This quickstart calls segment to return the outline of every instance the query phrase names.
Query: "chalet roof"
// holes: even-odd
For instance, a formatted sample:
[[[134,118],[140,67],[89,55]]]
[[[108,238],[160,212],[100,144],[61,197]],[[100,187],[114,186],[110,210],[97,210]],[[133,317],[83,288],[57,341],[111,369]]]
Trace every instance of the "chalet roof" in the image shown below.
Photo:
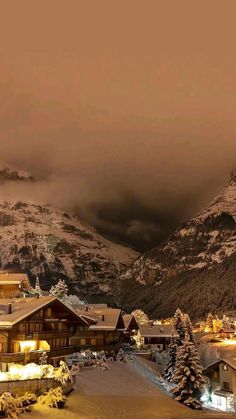
[[[236,371],[236,357],[223,357],[225,358],[221,358],[212,363],[207,365],[204,369],[205,370],[206,370],[211,367],[218,364],[222,363],[222,362],[226,364]]]
[[[79,315],[90,323],[89,330],[105,330],[109,331],[118,330],[124,330],[125,328],[124,322],[121,313],[121,309],[105,308],[96,308],[98,309],[92,308],[94,309],[84,310],[76,309],[76,311]]]
[[[123,317],[124,322],[126,331],[129,327],[132,321],[134,321],[136,325],[137,330],[139,327],[135,318],[132,314],[124,314]]]
[[[23,320],[32,314],[43,308],[47,306],[52,302],[57,301],[65,306],[67,309],[69,311],[79,318],[86,324],[86,321],[80,317],[77,313],[55,297],[51,296],[45,296],[47,297],[34,298],[36,297],[30,298],[19,298],[11,299],[13,298],[5,299],[0,299],[0,328],[11,328],[15,324]],[[9,315],[8,310],[9,304],[11,304],[12,311]]]
[[[19,285],[23,283],[24,282],[27,287],[31,288],[30,282],[27,274],[23,273],[14,273],[4,272],[0,272],[0,285]]]
[[[173,335],[174,337],[178,337],[178,335],[175,329],[172,325],[155,325],[151,326],[147,325],[143,325],[139,327],[140,333],[142,337],[170,337]]]

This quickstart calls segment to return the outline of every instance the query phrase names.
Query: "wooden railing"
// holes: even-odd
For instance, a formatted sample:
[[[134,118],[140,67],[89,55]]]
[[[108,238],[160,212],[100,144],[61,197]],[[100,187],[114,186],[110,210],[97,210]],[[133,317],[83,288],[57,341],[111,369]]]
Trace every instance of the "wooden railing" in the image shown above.
[[[73,334],[73,332],[67,331],[38,331],[40,332],[24,333],[18,333],[16,336],[16,340],[20,340],[18,341],[25,340],[43,340],[61,338],[68,338],[72,336]]]
[[[28,363],[33,362],[37,363],[42,354],[43,351],[31,351],[24,353],[20,352],[16,353],[0,353],[0,362],[3,363]],[[79,352],[81,349],[81,347],[77,345],[72,345],[74,346],[67,346],[67,347],[51,349],[50,351],[47,351],[48,358],[50,361],[50,358],[63,356],[71,354],[75,352]]]

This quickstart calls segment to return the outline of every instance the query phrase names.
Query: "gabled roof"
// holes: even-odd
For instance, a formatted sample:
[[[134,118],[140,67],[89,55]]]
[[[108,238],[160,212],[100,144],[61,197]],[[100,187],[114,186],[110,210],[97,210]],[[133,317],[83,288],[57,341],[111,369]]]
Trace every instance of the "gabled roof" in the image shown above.
[[[221,358],[212,363],[207,365],[204,369],[205,370],[213,366],[221,363],[225,363],[226,364],[236,371],[236,357],[230,357],[226,358]]]
[[[22,284],[29,289],[31,288],[30,282],[27,274],[23,273],[14,273],[4,272],[0,272],[0,285],[22,285]]]
[[[137,322],[135,318],[132,314],[124,314],[123,317],[124,322],[125,326],[125,330],[128,330],[131,326],[132,328],[132,323],[133,325],[133,329],[139,329],[138,323]]]
[[[168,338],[172,336],[177,337],[178,337],[178,335],[175,329],[172,325],[155,325],[151,326],[145,325],[143,325],[139,327],[140,333],[142,337],[168,337]]]
[[[44,308],[54,302],[61,304],[70,312],[81,321],[85,325],[87,324],[85,320],[78,315],[77,313],[55,297],[51,296],[45,296],[47,297],[34,298],[36,297],[30,298],[0,299],[0,329],[5,328],[10,328],[19,322],[25,319],[31,315]],[[9,315],[8,310],[9,304],[11,304],[11,309],[12,311]]]
[[[119,330],[124,330],[125,328],[124,322],[121,313],[120,309],[107,308],[101,309],[103,308],[93,309],[95,308],[87,310],[89,311],[76,309],[76,312],[89,323],[90,323],[89,330],[97,330],[95,331],[102,330],[112,331]]]

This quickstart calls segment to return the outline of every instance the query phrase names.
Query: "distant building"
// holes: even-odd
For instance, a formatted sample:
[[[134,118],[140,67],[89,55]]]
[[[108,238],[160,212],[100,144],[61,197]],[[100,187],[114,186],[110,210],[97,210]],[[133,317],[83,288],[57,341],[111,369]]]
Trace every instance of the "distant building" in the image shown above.
[[[23,273],[16,273],[0,272],[0,298],[13,298],[22,296],[23,292],[29,293],[32,289],[29,279],[27,274]]]
[[[88,323],[88,328],[84,330],[78,330],[75,336],[71,340],[74,344],[79,345],[83,348],[95,347],[98,349],[102,349],[110,345],[117,345],[120,341],[121,336],[125,329],[125,326],[121,311],[120,309],[109,308],[105,305],[95,305],[91,306],[83,306],[83,309],[79,308],[76,308],[76,313]]]
[[[164,349],[169,345],[171,337],[178,337],[178,335],[176,331],[172,325],[168,325],[162,324],[164,325],[152,325],[154,326],[144,325],[140,326],[137,335],[137,342],[139,342],[139,347],[147,349],[153,347],[159,347],[160,349]]]
[[[213,405],[218,408],[224,410],[230,410],[234,405],[236,408],[236,358],[225,358],[218,360],[208,366],[204,370],[204,374],[209,377],[211,383],[212,389],[212,401]]]

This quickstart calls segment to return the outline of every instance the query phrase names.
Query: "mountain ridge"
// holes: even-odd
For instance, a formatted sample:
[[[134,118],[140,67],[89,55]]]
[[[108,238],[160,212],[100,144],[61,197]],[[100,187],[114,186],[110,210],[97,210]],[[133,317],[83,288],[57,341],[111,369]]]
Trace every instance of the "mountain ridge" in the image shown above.
[[[139,304],[151,314],[162,316],[172,314],[175,308],[179,306],[195,315],[201,316],[211,309],[218,310],[226,308],[232,309],[236,308],[236,297],[234,304],[231,300],[230,292],[235,294],[235,280],[231,279],[232,271],[230,266],[231,275],[228,274],[229,268],[228,263],[236,264],[236,171],[234,170],[228,183],[211,203],[201,212],[180,227],[163,243],[145,254],[140,256],[122,276],[120,283],[120,302],[128,307],[134,304],[124,294],[125,283],[129,282],[131,287],[137,287],[137,282],[140,286],[139,291],[141,300],[137,294],[135,305]],[[222,291],[225,295],[222,303],[221,293],[211,289],[210,281],[219,285],[218,277],[225,278],[225,283],[221,284]],[[209,298],[207,290],[203,293],[201,289],[201,280],[205,285],[209,277],[209,288],[214,298]],[[193,307],[190,303],[193,294],[195,297],[195,303],[199,306],[195,313]],[[151,303],[147,300],[150,293],[153,297]],[[185,292],[191,287],[191,295]],[[215,279],[211,277],[214,270]],[[145,291],[145,287],[149,288],[149,292]],[[166,299],[166,307],[163,300]],[[195,294],[198,288],[198,295]]]
[[[80,294],[89,298],[97,297],[112,298],[115,283],[121,272],[137,257],[138,253],[128,247],[117,244],[105,238],[97,232],[95,228],[86,223],[81,222],[78,217],[61,211],[50,206],[24,200],[23,195],[21,201],[11,198],[4,199],[0,197],[0,269],[27,271],[33,284],[38,275],[43,286],[47,289],[60,278],[65,279],[71,289]],[[33,177],[27,173],[0,166],[0,181],[2,172],[4,183],[13,181],[22,183],[32,181]]]

